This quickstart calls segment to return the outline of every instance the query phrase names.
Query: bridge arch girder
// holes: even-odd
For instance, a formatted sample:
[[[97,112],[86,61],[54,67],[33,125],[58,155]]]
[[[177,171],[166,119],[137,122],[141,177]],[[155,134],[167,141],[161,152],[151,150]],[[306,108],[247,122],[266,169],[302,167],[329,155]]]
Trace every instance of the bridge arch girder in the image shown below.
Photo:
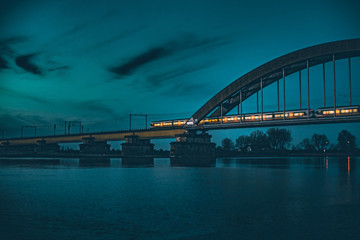
[[[223,89],[202,106],[199,110],[194,113],[190,119],[196,124],[211,113],[211,116],[220,116],[220,105],[222,105],[222,113],[224,115],[230,111],[240,103],[239,92],[241,89],[242,93],[242,102],[261,89],[260,88],[260,78],[263,82],[263,88],[275,82],[283,77],[283,69],[285,77],[299,71],[307,68],[307,63],[310,67],[332,61],[334,56],[335,60],[360,56],[360,39],[351,39],[349,40],[345,40],[326,43],[305,48],[282,56],[266,63],[251,71],[237,79]]]

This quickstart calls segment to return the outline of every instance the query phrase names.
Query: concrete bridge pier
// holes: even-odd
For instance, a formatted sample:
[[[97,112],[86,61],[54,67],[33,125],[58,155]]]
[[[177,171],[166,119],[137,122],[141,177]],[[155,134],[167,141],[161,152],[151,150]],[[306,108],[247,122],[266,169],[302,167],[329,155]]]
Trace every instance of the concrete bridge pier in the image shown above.
[[[37,144],[34,145],[34,152],[43,152],[50,153],[59,152],[60,148],[59,144],[55,143],[46,143],[46,141],[44,140],[39,140],[38,139]]]
[[[59,151],[60,149],[59,145],[56,143],[48,143],[47,144],[45,140],[38,140],[36,143],[12,145],[7,142],[4,142],[0,147],[0,152],[14,154],[25,154],[44,153],[54,153]]]
[[[106,144],[108,143],[105,141],[95,141],[94,137],[86,137],[84,138],[83,139],[84,144],[80,144],[80,151],[81,153],[98,154],[105,154],[110,152],[110,144]]]
[[[0,153],[2,153],[7,152],[9,147],[7,146],[9,146],[9,142],[2,142],[2,144],[0,144]]]
[[[122,153],[121,151],[122,159],[122,163],[124,166],[139,165],[146,165],[153,166],[154,162],[153,156],[154,152],[154,144],[150,144],[150,139],[140,139],[139,136],[135,135],[128,135],[130,136],[125,136],[125,138],[126,142],[121,144],[122,146]]]
[[[206,167],[210,166],[214,166],[216,162],[215,147],[216,144],[211,142],[211,136],[205,132],[198,134],[195,132],[186,132],[188,133],[176,135],[176,142],[171,142],[170,158],[170,162],[171,166],[202,166]]]

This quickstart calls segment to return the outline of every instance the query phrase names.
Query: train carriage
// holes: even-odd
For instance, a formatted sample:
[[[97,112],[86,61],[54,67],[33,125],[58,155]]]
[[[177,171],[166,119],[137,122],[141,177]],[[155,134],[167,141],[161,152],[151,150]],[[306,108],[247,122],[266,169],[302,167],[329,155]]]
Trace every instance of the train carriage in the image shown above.
[[[291,110],[285,111],[285,117],[284,116],[284,111],[270,112],[263,113],[263,117],[261,119],[261,113],[254,113],[238,115],[231,115],[220,117],[212,117],[206,118],[200,121],[200,125],[205,125],[226,124],[246,122],[266,121],[287,119],[285,120],[320,117],[318,118],[329,117],[334,116],[334,108],[329,107],[327,108],[318,108],[315,112],[313,109],[307,110]],[[188,119],[176,119],[178,120],[173,120],[155,121],[151,123],[151,128],[170,128],[183,127],[186,123]],[[346,106],[336,107],[336,116],[345,116],[360,115],[360,106],[356,105],[354,106]]]
[[[313,117],[315,116],[313,108],[308,111],[307,109],[304,110],[293,110],[285,111],[285,119],[299,119],[304,118]],[[283,111],[273,112],[273,119],[276,120],[284,119],[284,113]]]
[[[318,108],[316,112],[316,117],[330,117],[335,115],[334,112],[335,110],[336,116],[345,116],[360,115],[360,106],[356,105],[354,106],[340,106],[335,108],[335,109],[332,107]]]

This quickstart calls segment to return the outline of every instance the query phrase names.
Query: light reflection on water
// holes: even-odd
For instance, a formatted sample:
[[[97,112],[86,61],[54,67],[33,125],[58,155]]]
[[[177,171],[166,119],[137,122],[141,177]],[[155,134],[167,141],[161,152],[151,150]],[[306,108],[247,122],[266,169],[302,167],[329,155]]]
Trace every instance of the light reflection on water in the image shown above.
[[[170,159],[156,159],[152,167],[123,167],[121,159],[0,159],[0,227],[1,239],[358,239],[360,219],[360,190],[358,158],[339,158],[335,157],[321,158],[255,158],[226,158],[218,159],[215,167],[202,168],[190,167],[170,167]]]

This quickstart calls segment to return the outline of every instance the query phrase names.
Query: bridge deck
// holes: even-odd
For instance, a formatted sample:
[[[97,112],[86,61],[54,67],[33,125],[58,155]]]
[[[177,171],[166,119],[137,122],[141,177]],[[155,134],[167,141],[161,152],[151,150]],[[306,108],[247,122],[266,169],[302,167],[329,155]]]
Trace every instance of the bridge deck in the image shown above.
[[[137,135],[141,138],[148,139],[160,139],[175,138],[175,134],[181,134],[185,133],[186,129],[191,130],[213,130],[237,128],[246,128],[269,127],[276,127],[298,125],[330,124],[343,123],[360,122],[360,116],[347,116],[345,117],[335,117],[317,118],[297,119],[275,120],[269,121],[269,120],[249,122],[215,124],[192,127],[184,129],[180,128],[165,128],[144,130],[122,131],[105,132],[82,134],[50,136],[45,136],[22,138],[16,138],[0,140],[0,144],[4,144],[8,143],[12,145],[27,144],[35,144],[39,141],[44,140],[48,143],[60,143],[83,142],[83,138],[93,137],[95,141],[113,141],[124,140],[127,135]]]
[[[44,140],[48,143],[64,143],[79,142],[83,142],[83,138],[93,137],[95,141],[114,141],[125,140],[125,136],[132,135],[137,135],[141,138],[148,139],[160,139],[175,138],[175,134],[183,134],[187,130],[177,128],[179,129],[155,129],[143,130],[123,131],[103,132],[95,133],[79,134],[69,135],[47,136],[43,136],[23,138],[14,138],[10,139],[0,140],[0,144],[4,144],[8,143],[12,145],[29,144],[35,144],[39,141]]]
[[[229,123],[217,124],[205,125],[201,128],[208,130],[224,129],[235,128],[246,128],[269,127],[279,127],[283,126],[302,125],[328,124],[343,123],[347,123],[360,122],[360,116],[352,116],[340,117],[335,117],[319,118],[297,119],[275,120],[269,121],[269,120],[249,122],[235,123]]]

